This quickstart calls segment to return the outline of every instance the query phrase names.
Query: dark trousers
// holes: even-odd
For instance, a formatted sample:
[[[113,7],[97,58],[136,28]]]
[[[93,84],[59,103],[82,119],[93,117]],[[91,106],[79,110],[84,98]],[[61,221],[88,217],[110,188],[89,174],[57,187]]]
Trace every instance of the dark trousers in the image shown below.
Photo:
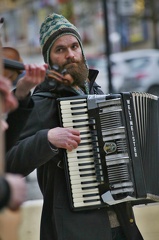
[[[115,227],[117,228],[112,228],[112,239],[115,240],[126,240],[126,238],[123,232],[121,227]]]

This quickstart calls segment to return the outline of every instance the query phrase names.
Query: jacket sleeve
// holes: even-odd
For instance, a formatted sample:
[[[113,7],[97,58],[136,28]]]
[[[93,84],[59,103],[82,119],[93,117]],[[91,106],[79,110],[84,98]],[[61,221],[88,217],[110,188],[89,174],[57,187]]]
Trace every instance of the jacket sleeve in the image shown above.
[[[9,114],[7,120],[9,127],[6,132],[5,141],[6,151],[8,151],[15,143],[19,137],[22,130],[25,125],[30,114],[33,108],[34,104],[33,100],[28,96],[29,97],[22,101],[19,101],[19,105],[17,109]]]
[[[54,107],[50,101],[46,99],[43,103],[43,107],[41,107],[41,101],[36,103],[30,115],[22,132],[18,141],[10,150],[6,152],[6,169],[8,172],[17,173],[23,174],[25,176],[27,175],[37,168],[41,166],[53,158],[58,152],[52,151],[48,141],[47,136],[48,130],[54,126],[52,118],[52,112]]]

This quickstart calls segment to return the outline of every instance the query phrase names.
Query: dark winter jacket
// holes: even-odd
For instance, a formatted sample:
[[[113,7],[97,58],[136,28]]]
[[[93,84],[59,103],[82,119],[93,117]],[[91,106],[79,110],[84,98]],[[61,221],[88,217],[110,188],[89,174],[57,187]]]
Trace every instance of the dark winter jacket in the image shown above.
[[[41,222],[41,240],[111,240],[111,230],[107,212],[108,207],[94,210],[88,210],[75,212],[70,209],[68,198],[68,194],[64,169],[59,166],[59,161],[63,161],[63,150],[59,148],[58,153],[51,148],[47,138],[48,129],[59,126],[59,117],[56,97],[63,97],[76,96],[77,94],[74,90],[68,87],[58,84],[49,85],[47,81],[46,81],[36,88],[33,97],[35,106],[27,122],[26,126],[21,135],[20,139],[17,143],[7,154],[7,167],[9,171],[26,175],[28,174],[37,168],[37,172],[38,182],[44,198]],[[123,228],[128,240],[143,240],[135,224],[131,206],[127,203],[123,203],[115,206],[115,210],[119,218],[120,223]],[[90,94],[100,94],[102,93],[98,85],[94,82],[97,75],[97,71],[90,71]]]
[[[22,130],[25,125],[30,114],[33,108],[34,104],[34,103],[29,94],[24,100],[21,100],[18,102],[19,104],[18,108],[12,112],[11,111],[8,115],[8,118],[6,119],[9,127],[5,133],[5,150],[8,151],[15,143],[19,137]]]

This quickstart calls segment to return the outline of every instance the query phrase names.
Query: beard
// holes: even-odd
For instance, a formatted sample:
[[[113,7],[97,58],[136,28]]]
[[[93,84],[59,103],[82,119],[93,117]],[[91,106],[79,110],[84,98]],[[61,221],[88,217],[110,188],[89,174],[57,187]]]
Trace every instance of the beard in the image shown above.
[[[72,81],[74,82],[70,85],[75,86],[83,87],[86,80],[88,78],[89,70],[86,65],[85,62],[84,58],[82,58],[81,61],[76,61],[71,59],[70,61],[70,59],[62,66],[60,66],[61,71],[62,70],[65,69],[67,74],[70,74],[72,77],[74,81]]]
[[[75,85],[80,87],[80,86],[82,87],[83,86],[85,82],[88,77],[89,70],[88,69],[86,66],[85,62],[83,61],[76,63],[68,64],[68,67],[66,64],[66,67],[65,67],[68,74],[70,74],[74,80],[74,83],[73,81],[72,86],[76,86]]]

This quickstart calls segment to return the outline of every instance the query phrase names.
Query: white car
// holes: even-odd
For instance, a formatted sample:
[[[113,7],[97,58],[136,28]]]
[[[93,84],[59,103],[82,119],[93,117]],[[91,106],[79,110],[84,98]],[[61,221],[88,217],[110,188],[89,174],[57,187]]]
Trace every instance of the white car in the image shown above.
[[[159,50],[151,49],[144,49],[142,50],[138,50],[131,53],[129,57],[126,61],[128,71],[125,77],[122,85],[118,90],[119,92],[128,91],[134,91],[151,93],[155,95],[159,95]]]
[[[122,52],[118,53],[115,53],[110,55],[110,64],[111,76],[111,80],[109,80],[108,75],[108,69],[107,60],[106,56],[87,56],[87,61],[90,68],[93,68],[99,70],[99,73],[97,77],[96,82],[101,86],[104,93],[110,93],[110,83],[112,86],[112,91],[113,93],[117,93],[122,85],[125,77],[127,74],[128,69],[127,68],[126,60],[128,56],[128,53],[126,52]]]
[[[115,53],[110,55],[111,69],[111,82],[114,93],[117,93],[127,91],[134,91],[147,92],[159,95],[159,50],[151,49],[142,49],[140,50],[135,50],[123,52]],[[102,86],[103,93],[109,93],[109,81],[107,72],[107,61],[106,57],[97,56],[95,57],[87,57],[89,66],[95,68],[99,70],[99,75],[97,78],[97,83]]]

